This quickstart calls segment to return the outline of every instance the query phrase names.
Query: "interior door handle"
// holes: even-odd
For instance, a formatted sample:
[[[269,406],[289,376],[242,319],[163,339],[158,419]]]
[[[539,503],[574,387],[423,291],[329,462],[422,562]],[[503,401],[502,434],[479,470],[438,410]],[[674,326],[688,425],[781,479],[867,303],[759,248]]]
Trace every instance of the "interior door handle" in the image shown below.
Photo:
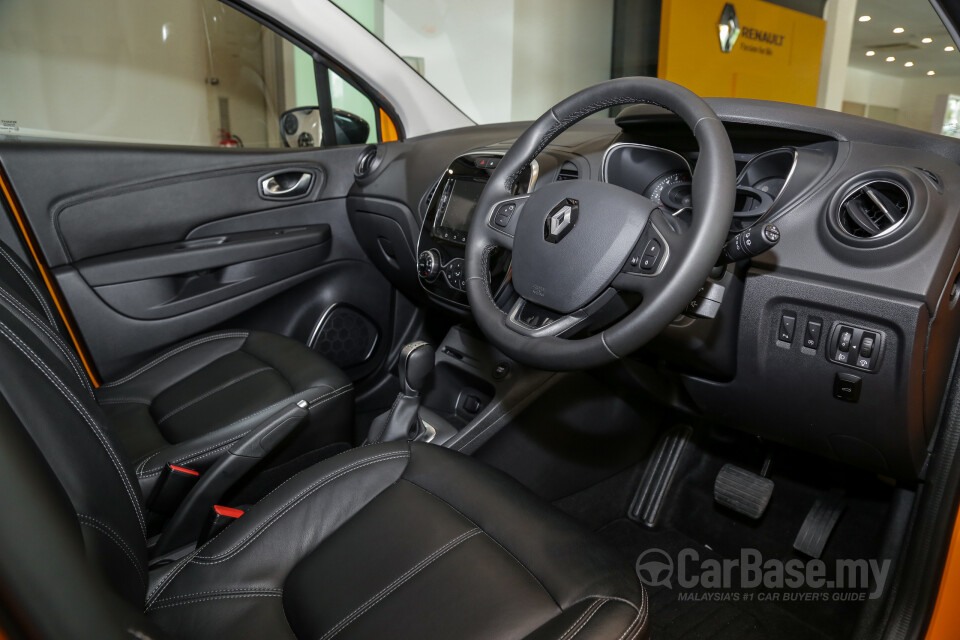
[[[313,173],[292,171],[275,174],[261,179],[260,188],[261,195],[267,198],[294,198],[306,194],[310,189],[313,179]]]

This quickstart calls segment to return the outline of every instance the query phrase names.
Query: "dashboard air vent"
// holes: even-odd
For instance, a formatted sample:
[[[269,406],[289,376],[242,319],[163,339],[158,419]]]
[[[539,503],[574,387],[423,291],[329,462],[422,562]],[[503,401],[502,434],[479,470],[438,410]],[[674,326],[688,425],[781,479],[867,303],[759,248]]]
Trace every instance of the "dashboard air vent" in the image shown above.
[[[355,179],[361,180],[371,175],[379,164],[378,149],[376,145],[369,145],[360,152],[355,168]]]
[[[888,181],[872,181],[856,189],[844,198],[838,213],[838,222],[841,229],[851,237],[863,239],[882,237],[891,233],[903,224],[910,212],[910,200],[907,191],[898,184]]]
[[[562,181],[575,180],[579,178],[579,170],[575,164],[569,161],[565,161],[561,167],[558,174],[557,181]]]

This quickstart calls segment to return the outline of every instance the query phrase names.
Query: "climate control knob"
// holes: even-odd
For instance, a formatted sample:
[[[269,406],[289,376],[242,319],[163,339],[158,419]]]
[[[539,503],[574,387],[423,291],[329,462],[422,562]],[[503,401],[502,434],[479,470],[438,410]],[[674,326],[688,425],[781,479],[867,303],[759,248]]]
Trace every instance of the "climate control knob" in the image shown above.
[[[418,273],[421,278],[430,281],[434,280],[439,275],[441,268],[441,257],[439,253],[436,249],[430,249],[420,253],[418,259]]]

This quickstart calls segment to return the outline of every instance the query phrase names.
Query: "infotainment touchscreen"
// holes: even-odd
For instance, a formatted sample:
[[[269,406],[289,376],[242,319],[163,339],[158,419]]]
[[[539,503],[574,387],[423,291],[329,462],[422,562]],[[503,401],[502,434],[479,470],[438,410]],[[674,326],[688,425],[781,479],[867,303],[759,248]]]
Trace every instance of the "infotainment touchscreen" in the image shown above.
[[[463,178],[452,180],[452,186],[440,219],[439,226],[452,231],[466,231],[469,226],[472,212],[485,186],[485,183]]]

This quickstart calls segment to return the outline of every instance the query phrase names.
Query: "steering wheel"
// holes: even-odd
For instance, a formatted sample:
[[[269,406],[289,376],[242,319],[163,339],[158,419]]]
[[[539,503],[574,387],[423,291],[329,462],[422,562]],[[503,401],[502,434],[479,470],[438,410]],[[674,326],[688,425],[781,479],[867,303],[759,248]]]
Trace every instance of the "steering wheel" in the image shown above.
[[[629,355],[660,333],[694,298],[717,260],[731,225],[735,196],[735,162],[727,133],[715,113],[701,98],[677,84],[654,78],[634,77],[611,80],[578,92],[553,107],[530,126],[503,157],[478,200],[467,238],[465,265],[467,295],[476,323],[495,346],[517,361],[540,369],[571,370],[603,365]],[[656,203],[631,191],[603,182],[583,180],[552,182],[529,194],[516,195],[514,188],[527,165],[567,128],[590,115],[616,105],[648,103],[670,110],[684,121],[697,139],[699,152],[692,180],[693,211],[687,222],[660,211]],[[499,309],[490,292],[488,260],[496,247],[512,251],[512,283],[519,297],[506,314]],[[603,331],[580,339],[567,339],[620,293],[639,294],[641,303]]]

